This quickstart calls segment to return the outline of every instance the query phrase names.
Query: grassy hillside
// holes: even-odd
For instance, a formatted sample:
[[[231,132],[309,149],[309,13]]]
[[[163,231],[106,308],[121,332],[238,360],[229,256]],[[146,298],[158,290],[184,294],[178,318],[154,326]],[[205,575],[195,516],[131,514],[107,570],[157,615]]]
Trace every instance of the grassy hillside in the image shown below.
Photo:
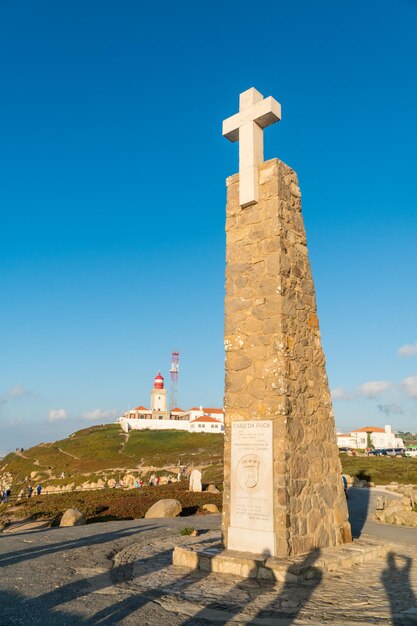
[[[118,425],[104,425],[80,430],[67,438],[53,443],[44,443],[19,453],[10,453],[0,461],[0,486],[12,482],[14,494],[29,479],[47,486],[80,485],[84,483],[113,478],[119,480],[127,473],[144,477],[151,473],[176,475],[178,463],[190,467],[195,466],[203,469],[203,482],[221,483],[223,470],[223,436],[219,434],[203,433],[190,433],[179,431],[132,431],[128,434],[124,433]],[[343,471],[361,478],[367,478],[377,484],[386,484],[393,481],[417,484],[417,458],[351,457],[341,454]],[[63,471],[66,479],[60,479]]]
[[[404,458],[400,457],[396,458],[382,457],[352,457],[342,454],[341,457],[343,471],[349,475],[356,476],[361,479],[365,479],[373,482],[377,485],[384,485],[394,481],[403,484],[417,484],[417,458]]]
[[[206,433],[188,433],[180,431],[132,431],[128,434],[124,433],[117,424],[91,427],[77,432],[67,438],[53,443],[41,444],[20,452],[11,453],[0,461],[0,478],[10,473],[14,484],[22,484],[36,471],[37,479],[44,484],[53,484],[57,481],[62,483],[61,475],[64,471],[66,482],[82,483],[88,477],[91,481],[120,475],[120,471],[135,470],[137,474],[146,474],[154,468],[169,468],[173,473],[178,464],[190,466],[207,467],[208,481],[210,473],[219,474],[222,465],[224,440],[222,435]]]

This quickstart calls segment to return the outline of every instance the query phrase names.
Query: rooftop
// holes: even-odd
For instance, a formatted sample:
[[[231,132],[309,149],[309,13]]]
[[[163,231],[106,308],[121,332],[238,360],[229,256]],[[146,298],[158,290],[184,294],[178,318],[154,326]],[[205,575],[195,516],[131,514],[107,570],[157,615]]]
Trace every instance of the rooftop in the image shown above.
[[[222,423],[218,420],[212,417],[207,415],[203,415],[191,421],[190,423],[201,422],[208,422],[220,424]]]
[[[380,427],[372,426],[366,426],[364,427],[356,429],[355,429],[351,432],[367,432],[371,433],[375,432],[380,433],[385,433],[385,429]]]

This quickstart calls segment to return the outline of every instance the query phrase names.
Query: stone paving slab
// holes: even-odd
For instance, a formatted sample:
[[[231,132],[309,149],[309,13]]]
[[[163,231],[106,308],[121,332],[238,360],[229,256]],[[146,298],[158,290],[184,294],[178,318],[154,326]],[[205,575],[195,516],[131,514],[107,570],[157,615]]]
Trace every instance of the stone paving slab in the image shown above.
[[[208,544],[197,544],[186,546],[175,546],[173,553],[173,565],[209,572],[215,572],[249,578],[268,580],[295,582],[321,577],[325,574],[346,569],[358,564],[368,562],[385,555],[391,550],[392,545],[371,539],[365,540],[357,540],[352,543],[334,548],[319,549],[312,551],[309,555],[292,558],[277,558],[225,549],[220,545],[220,533]]]

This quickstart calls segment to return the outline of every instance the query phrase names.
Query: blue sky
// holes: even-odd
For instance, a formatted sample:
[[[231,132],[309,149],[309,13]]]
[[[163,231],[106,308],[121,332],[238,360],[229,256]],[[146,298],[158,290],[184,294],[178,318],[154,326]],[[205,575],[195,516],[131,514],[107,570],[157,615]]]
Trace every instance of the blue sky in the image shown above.
[[[0,2],[0,173],[0,423],[0,452],[58,438],[80,427],[111,420],[132,405],[147,404],[153,379],[159,368],[167,378],[171,349],[181,350],[179,403],[184,409],[196,404],[222,405],[223,389],[224,179],[237,170],[237,147],[221,137],[221,121],[237,111],[239,93],[252,86],[282,102],[283,120],[265,132],[265,158],[278,157],[296,169],[302,187],[304,215],[337,425],[342,430],[371,423],[417,430],[417,247],[416,111],[417,107],[417,4],[414,0],[347,2],[297,0],[273,3],[255,12],[252,3],[241,1],[184,2],[34,1]]]

